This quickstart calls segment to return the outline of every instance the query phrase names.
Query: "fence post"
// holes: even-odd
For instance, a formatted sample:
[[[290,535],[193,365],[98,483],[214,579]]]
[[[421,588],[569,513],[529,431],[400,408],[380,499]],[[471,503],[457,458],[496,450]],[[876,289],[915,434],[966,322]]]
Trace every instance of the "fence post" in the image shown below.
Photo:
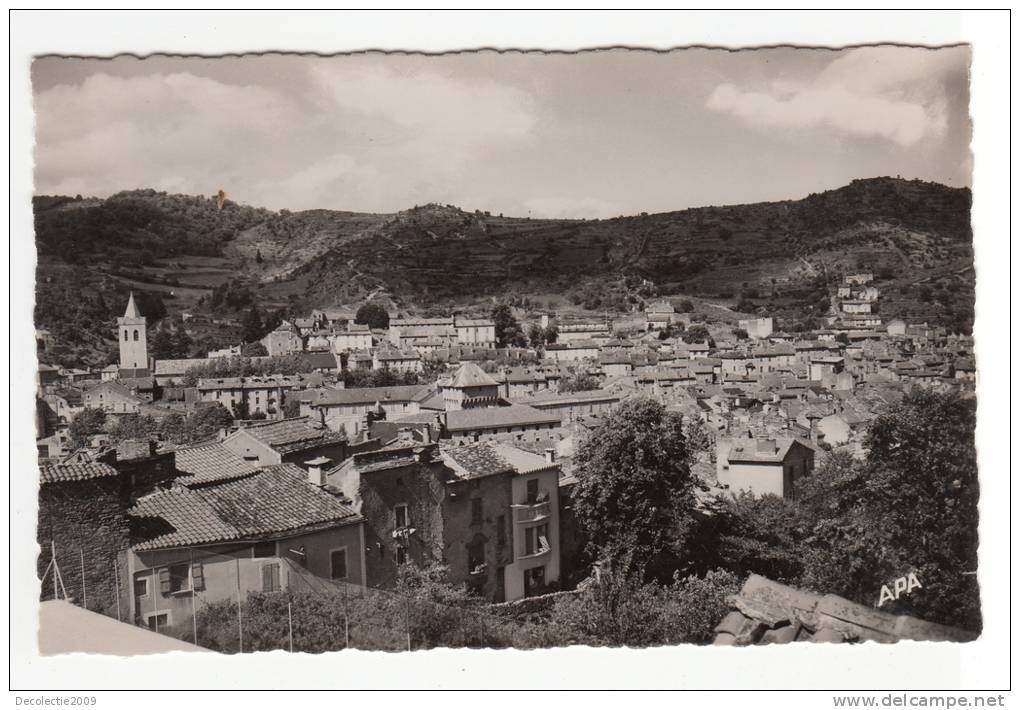
[[[410,597],[405,597],[405,627],[407,642],[407,650],[412,651],[411,636],[409,622]]]
[[[57,565],[56,561],[55,542],[51,539],[51,562],[54,568],[53,583],[54,599],[59,599],[58,588],[58,574],[56,570]]]
[[[289,641],[289,652],[293,653],[294,649],[293,646],[293,636],[292,613],[292,603],[288,600],[288,619]]]
[[[239,653],[243,653],[243,635],[242,620],[241,601],[240,570],[239,557],[235,557],[236,567],[236,579],[237,601],[238,630],[239,640]]]
[[[83,608],[87,609],[87,597],[85,573],[84,557],[83,548],[80,548],[80,565],[82,584],[82,592]]]
[[[191,600],[193,627],[193,641],[195,646],[198,646],[197,621],[196,601],[197,591],[194,582],[194,573],[193,551],[189,549],[189,577],[191,589]]]
[[[121,602],[119,582],[119,572],[116,555],[113,559],[113,565],[115,585],[117,612],[118,621],[122,621]]]

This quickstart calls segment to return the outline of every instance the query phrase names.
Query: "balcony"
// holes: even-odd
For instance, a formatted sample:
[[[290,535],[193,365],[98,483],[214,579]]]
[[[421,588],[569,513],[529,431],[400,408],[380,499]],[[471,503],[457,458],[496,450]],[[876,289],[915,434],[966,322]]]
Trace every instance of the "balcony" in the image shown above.
[[[518,560],[532,560],[541,558],[549,554],[552,548],[547,544],[541,547],[530,554],[526,553],[518,556]]]
[[[518,524],[539,522],[550,517],[549,501],[542,501],[529,504],[521,504],[511,505],[513,512],[514,522]]]

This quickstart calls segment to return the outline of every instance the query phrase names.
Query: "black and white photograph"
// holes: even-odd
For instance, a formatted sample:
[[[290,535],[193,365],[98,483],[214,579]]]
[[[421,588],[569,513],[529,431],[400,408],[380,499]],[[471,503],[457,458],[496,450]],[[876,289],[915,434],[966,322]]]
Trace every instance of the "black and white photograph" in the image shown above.
[[[678,42],[667,50],[619,43],[567,52],[464,42],[459,51],[421,52],[413,45],[311,53],[257,43],[242,52],[39,52],[26,63],[31,105],[30,224],[18,240],[33,333],[10,343],[35,374],[10,416],[35,424],[35,457],[16,473],[29,482],[32,537],[10,542],[31,549],[25,597],[39,659],[165,657],[167,669],[229,657],[235,670],[268,658],[324,660],[418,658],[458,649],[457,658],[525,650],[530,664],[552,649],[630,654],[677,651],[734,669],[798,649],[878,655],[900,645],[965,654],[1004,613],[988,612],[989,568],[1008,586],[1008,555],[989,557],[982,520],[989,496],[1008,499],[1009,454],[977,447],[978,421],[1006,415],[984,409],[985,348],[1008,350],[1005,322],[979,300],[972,207],[983,199],[972,144],[983,125],[971,111],[974,43],[893,43],[877,32],[873,41],[839,45]],[[490,674],[487,688],[535,688],[525,675]],[[291,690],[315,679],[279,679]],[[992,241],[1008,246],[1008,224]]]

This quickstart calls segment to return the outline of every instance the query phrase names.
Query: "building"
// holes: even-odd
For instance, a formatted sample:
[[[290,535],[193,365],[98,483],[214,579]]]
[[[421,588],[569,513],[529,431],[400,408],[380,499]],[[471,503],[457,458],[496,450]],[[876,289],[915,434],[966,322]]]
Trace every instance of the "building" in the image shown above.
[[[442,435],[456,443],[476,442],[494,438],[523,441],[530,440],[537,433],[558,428],[561,424],[561,416],[559,412],[544,412],[526,405],[516,404],[510,406],[490,407],[474,409],[449,411],[445,415],[445,424]]]
[[[124,315],[117,319],[118,325],[118,336],[120,359],[120,369],[125,370],[147,370],[149,366],[146,331],[146,318],[140,314],[136,305],[133,292],[131,292]]]
[[[605,390],[592,390],[586,391],[558,393],[549,391],[514,399],[515,404],[528,406],[540,412],[558,416],[563,424],[593,416],[603,416],[611,412],[620,402],[622,398],[619,393]]]
[[[284,394],[287,387],[280,379],[272,377],[229,377],[227,378],[207,378],[199,379],[196,387],[201,401],[221,403],[237,418],[246,419],[261,415],[271,418],[282,418]]]
[[[420,353],[413,349],[385,348],[379,347],[373,354],[372,369],[388,369],[394,372],[403,373],[415,373],[423,371],[423,362]]]
[[[307,473],[293,464],[271,465],[239,478],[193,487],[177,486],[139,500],[129,512],[141,540],[132,545],[128,557],[130,608],[136,622],[155,629],[186,625],[194,609],[203,605],[246,596],[249,591],[272,593],[294,588],[308,589],[307,577],[360,586],[364,584],[364,537],[361,517],[323,488],[322,470],[312,469]]]
[[[497,603],[543,592],[559,581],[558,466],[556,461],[498,444],[483,443],[445,449],[433,444],[410,444],[356,455],[326,474],[331,488],[354,501],[354,506],[365,519],[366,571],[369,586],[387,588],[395,585],[400,564],[446,564],[452,582],[466,584],[473,592]]]
[[[545,358],[557,362],[574,362],[586,360],[597,360],[601,351],[600,346],[592,340],[574,339],[549,344],[545,346]]]
[[[499,384],[478,366],[472,362],[466,362],[448,379],[439,381],[440,393],[447,411],[497,406],[499,402]]]
[[[463,319],[457,318],[453,321],[456,334],[456,340],[459,345],[464,345],[473,347],[496,348],[495,323],[490,319]]]
[[[765,318],[742,319],[738,321],[738,327],[747,332],[749,338],[756,339],[763,339],[768,338],[772,335],[774,327],[773,317],[763,317]]]
[[[255,466],[262,467],[287,463],[294,463],[303,466],[310,460],[324,457],[334,461],[341,461],[347,456],[347,438],[306,417],[297,417],[275,421],[245,423],[242,427],[225,438],[222,443],[223,447]]]
[[[82,398],[82,402],[85,408],[99,409],[111,414],[136,414],[147,401],[139,396],[119,381],[106,381],[84,391]]]
[[[263,337],[261,341],[270,357],[292,354],[303,350],[304,344],[300,331],[291,323],[285,320],[275,329]]]
[[[346,353],[361,350],[368,350],[372,348],[373,342],[372,334],[368,325],[349,323],[346,331],[333,332],[329,337],[332,350],[337,353]]]
[[[814,449],[811,444],[795,438],[756,438],[749,436],[735,439],[721,438],[717,441],[717,482],[732,493],[746,491],[756,496],[774,495],[791,500],[795,498],[796,481],[814,471]]]
[[[345,433],[352,441],[368,428],[369,420],[375,418],[396,419],[421,412],[424,404],[436,396],[436,391],[432,385],[410,385],[404,386],[340,389],[321,388],[303,393],[300,399],[300,414],[320,423],[333,431]],[[439,400],[434,411],[439,411],[443,406]]]

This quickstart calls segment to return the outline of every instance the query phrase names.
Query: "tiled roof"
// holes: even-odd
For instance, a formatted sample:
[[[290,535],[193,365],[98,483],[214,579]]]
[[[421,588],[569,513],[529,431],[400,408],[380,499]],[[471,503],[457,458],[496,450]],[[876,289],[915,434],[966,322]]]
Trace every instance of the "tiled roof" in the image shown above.
[[[280,453],[286,454],[318,446],[345,441],[343,436],[326,428],[314,425],[307,416],[295,418],[250,424],[238,431],[244,431]]]
[[[63,463],[61,464],[49,465],[41,467],[41,484],[75,481],[83,481],[106,477],[114,477],[118,475],[118,470],[106,463]]]
[[[901,640],[962,642],[974,640],[978,635],[965,630],[925,621],[906,615],[895,615],[833,595],[822,595],[798,589],[752,574],[743,585],[740,594],[731,598],[732,611],[723,618],[716,628],[715,645],[735,645],[740,646],[798,641],[833,642],[860,642],[864,641],[893,642]]]
[[[405,386],[376,387],[345,389],[319,389],[309,400],[312,406],[327,405],[344,405],[384,403],[388,402],[421,401],[428,398],[433,392],[431,385],[409,385]]]
[[[523,450],[517,447],[504,444],[493,444],[499,456],[508,463],[520,474],[528,474],[557,468],[559,464],[548,460],[545,456],[540,455]]]
[[[356,513],[333,496],[308,483],[305,473],[292,463],[262,468],[256,475],[198,489],[179,487],[152,495],[139,501],[129,514],[137,518],[161,518],[173,529],[159,532],[135,547],[142,550],[243,539],[257,539],[315,526],[324,526],[356,517]]]
[[[487,386],[496,386],[497,382],[474,363],[468,362],[461,365],[455,374],[452,382],[449,386],[455,388],[461,388]]]
[[[128,512],[142,523],[142,533],[147,539],[136,545],[136,549],[143,550],[211,543],[237,539],[241,531],[222,519],[201,494],[186,487],[176,487],[168,491],[160,492],[142,499]]]
[[[445,463],[457,473],[460,478],[473,479],[505,473],[515,472],[514,466],[503,458],[495,446],[490,441],[459,446],[453,446],[441,449],[441,455]]]
[[[176,469],[189,477],[180,481],[185,485],[195,485],[241,477],[253,474],[257,468],[219,443],[201,446],[184,447],[175,450]]]
[[[541,424],[560,423],[561,419],[559,415],[546,413],[529,406],[516,404],[508,407],[493,407],[451,411],[447,413],[447,429],[452,432],[505,427],[521,426]]]
[[[807,442],[792,438],[781,438],[772,440],[772,445],[768,446],[766,441],[761,441],[763,448],[759,448],[759,439],[734,439],[732,447],[727,455],[727,461],[733,462],[781,463],[796,442],[808,448],[812,448]]]

